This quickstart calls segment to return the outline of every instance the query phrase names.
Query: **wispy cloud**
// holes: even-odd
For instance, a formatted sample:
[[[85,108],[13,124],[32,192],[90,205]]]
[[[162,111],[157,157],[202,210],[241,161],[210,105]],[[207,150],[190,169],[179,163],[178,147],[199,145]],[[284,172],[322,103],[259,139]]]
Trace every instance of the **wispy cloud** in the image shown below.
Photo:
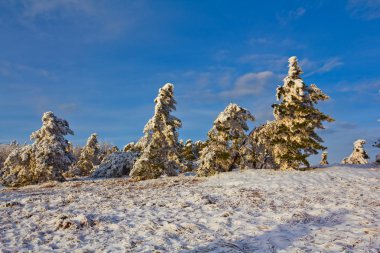
[[[335,120],[337,121],[327,124],[325,124],[325,129],[321,130],[318,132],[324,135],[333,135],[337,133],[343,133],[348,131],[352,132],[356,132],[360,129],[360,125],[354,122],[350,122],[342,120]]]
[[[301,68],[305,70],[308,70],[309,72],[305,74],[305,77],[310,76],[316,74],[326,73],[331,71],[335,69],[344,64],[342,60],[338,57],[333,57],[335,58],[330,58],[326,60],[317,61],[313,61],[307,58],[301,60],[300,63]]]
[[[379,19],[380,17],[380,1],[378,0],[349,0],[347,6],[347,8],[350,12],[352,16],[367,20],[372,20]]]
[[[257,49],[258,47],[263,48],[267,48],[272,50],[274,48],[282,48],[286,50],[290,48],[294,50],[299,49],[304,49],[307,47],[304,43],[303,41],[298,38],[294,39],[295,38],[285,37],[285,39],[282,35],[281,37],[277,36],[274,34],[269,34],[271,35],[261,36],[254,36],[248,39],[246,42],[248,45],[252,46],[252,49]]]
[[[298,8],[294,10],[289,11],[288,14],[288,18],[293,19],[297,19],[301,17],[306,13],[306,9],[301,7],[299,8]]]
[[[52,79],[56,79],[56,76],[50,71],[44,68],[42,68],[34,67],[22,64],[14,63],[8,61],[2,60],[0,60],[0,76],[2,76],[8,78],[16,78],[20,76],[27,75],[31,75],[41,77],[52,80]]]
[[[269,38],[265,37],[253,37],[255,38],[250,38],[248,41],[249,44],[252,45],[264,44],[268,44],[272,42]]]
[[[228,54],[229,54],[229,50],[225,49],[221,49],[223,50],[220,50],[216,53],[215,54],[213,58],[217,61],[221,61],[227,58]]]
[[[7,1],[0,3],[0,7],[8,7],[14,15],[10,18],[15,18],[16,22],[27,28],[33,30],[38,36],[58,36],[58,30],[64,37],[66,32],[81,36],[85,42],[101,40],[99,41],[114,39],[128,31],[132,30],[140,23],[150,17],[152,13],[144,1],[129,1],[119,3],[112,6],[105,1],[75,0],[41,0],[37,1],[31,0],[23,0],[18,4],[14,1]],[[143,9],[145,15],[140,15]]]
[[[266,69],[270,69],[274,71],[284,69],[285,66],[286,68],[288,57],[274,54],[249,54],[241,57],[240,57],[239,61],[240,63],[251,64],[255,69],[259,69],[261,70]]]
[[[59,105],[58,106],[59,109],[67,114],[69,114],[77,112],[79,109],[80,111],[80,105],[76,103],[72,102],[68,102],[70,103],[63,103]]]
[[[292,10],[288,11],[284,11],[281,13],[277,15],[277,19],[279,20],[280,24],[285,25],[291,21],[296,20],[300,18],[305,15],[306,11],[306,9],[302,7],[299,7],[299,8]]]
[[[220,96],[226,98],[235,98],[242,97],[250,95],[257,95],[261,93],[265,88],[267,86],[274,82],[275,76],[274,72],[268,71],[262,71],[264,72],[251,73],[247,73],[241,76],[235,81],[234,85],[231,90],[226,90],[220,93]]]
[[[236,75],[235,68],[210,66],[210,67],[204,70],[197,70],[193,69],[189,70],[158,73],[154,78],[158,82],[164,83],[169,81],[175,84],[177,92],[176,95],[178,99],[185,100],[189,100],[193,103],[199,102],[202,103],[216,99],[217,99],[217,91],[223,89],[230,86],[234,79]]]
[[[374,79],[370,80],[366,79],[368,80],[363,80],[354,82],[350,82],[346,81],[342,82],[337,85],[336,90],[340,92],[348,92],[361,93],[365,93],[370,92],[370,94],[380,97],[380,79]]]
[[[23,17],[33,20],[41,16],[45,18],[53,18],[53,14],[60,14],[60,17],[65,12],[79,12],[87,14],[92,14],[95,12],[94,7],[90,1],[84,0],[42,0],[36,1],[28,0],[24,0],[23,3],[24,8],[23,13]]]

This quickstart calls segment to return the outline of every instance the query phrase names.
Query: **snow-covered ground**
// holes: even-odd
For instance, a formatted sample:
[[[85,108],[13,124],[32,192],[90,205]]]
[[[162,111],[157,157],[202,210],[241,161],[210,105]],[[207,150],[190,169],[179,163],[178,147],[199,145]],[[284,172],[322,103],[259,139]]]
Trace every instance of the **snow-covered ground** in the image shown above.
[[[206,179],[187,176],[160,179],[141,182],[129,182],[127,178],[117,179],[72,181],[63,183],[52,183],[15,189],[0,189],[0,252],[21,252],[25,251],[42,252],[380,252],[380,168],[356,168],[351,166],[326,168],[303,172],[295,171],[250,170],[241,172],[237,171],[222,174]]]

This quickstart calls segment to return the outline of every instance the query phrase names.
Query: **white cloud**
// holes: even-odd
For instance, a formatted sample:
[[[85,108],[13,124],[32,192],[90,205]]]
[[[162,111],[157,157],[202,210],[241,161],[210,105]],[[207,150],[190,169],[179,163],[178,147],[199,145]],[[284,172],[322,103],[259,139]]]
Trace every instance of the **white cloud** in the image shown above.
[[[214,59],[217,61],[221,61],[225,59],[225,57],[226,59],[229,53],[229,50],[223,49],[221,50],[220,50],[214,55]]]
[[[270,69],[275,71],[277,70],[281,70],[285,69],[287,65],[288,57],[284,56],[281,56],[273,54],[249,54],[241,57],[239,60],[242,63],[248,63],[252,65],[256,69]]]
[[[380,79],[365,79],[355,82],[350,82],[346,81],[338,83],[337,86],[336,90],[340,92],[350,92],[357,93],[370,92],[370,94],[377,97],[380,92],[379,87],[380,89]]]
[[[80,111],[80,107],[77,103],[71,102],[67,103],[63,103],[58,105],[58,107],[59,109],[67,114],[73,113],[78,111],[79,109]]]
[[[249,39],[248,43],[251,45],[264,44],[268,44],[272,42],[272,41],[265,37],[255,37],[250,39]]]
[[[267,86],[273,83],[275,76],[273,72],[269,71],[262,71],[264,72],[251,73],[247,73],[241,76],[235,81],[234,85],[231,90],[225,90],[219,94],[223,97],[236,98],[251,95],[257,95],[261,93],[265,88]]]
[[[16,1],[10,1],[0,2],[0,8],[7,7],[12,14],[7,20],[3,19],[3,22],[17,22],[21,25],[31,30],[39,36],[54,36],[54,38],[79,36],[84,42],[112,40],[126,33],[138,28],[139,24],[145,22],[152,17],[158,18],[144,1],[123,1],[119,2],[114,5],[110,5],[107,1],[75,0],[21,0],[19,5]]]
[[[334,57],[323,61],[313,61],[307,58],[301,60],[300,63],[301,68],[305,71],[306,69],[306,72],[305,77],[306,77],[319,73],[326,73],[331,71],[344,64],[342,60],[338,57]]]
[[[41,0],[37,1],[25,0],[23,2],[24,9],[23,14],[24,18],[35,19],[39,16],[47,16],[52,13],[57,11],[61,12],[65,11],[74,12],[80,12],[88,14],[95,12],[93,5],[89,1],[85,0]]]
[[[51,80],[55,80],[56,76],[51,72],[46,69],[41,68],[33,67],[26,65],[15,63],[10,62],[8,61],[0,60],[0,76],[2,76],[8,78],[17,78],[21,76],[29,75],[42,77]]]
[[[301,8],[297,8],[296,10],[289,11],[288,13],[288,17],[292,19],[297,19],[303,16],[306,12],[306,10],[304,8],[300,7]]]
[[[339,66],[343,65],[343,62],[338,58],[332,58],[325,62],[321,67],[316,70],[317,73],[323,73],[328,72],[334,69]]]
[[[305,15],[306,11],[306,9],[302,7],[299,7],[299,8],[292,10],[288,11],[284,11],[281,13],[277,15],[277,19],[279,20],[282,25],[285,25],[291,21],[296,20],[300,18]]]
[[[367,20],[372,20],[379,19],[380,17],[380,1],[378,0],[349,0],[347,6],[347,8],[350,12],[352,16],[360,18]]]

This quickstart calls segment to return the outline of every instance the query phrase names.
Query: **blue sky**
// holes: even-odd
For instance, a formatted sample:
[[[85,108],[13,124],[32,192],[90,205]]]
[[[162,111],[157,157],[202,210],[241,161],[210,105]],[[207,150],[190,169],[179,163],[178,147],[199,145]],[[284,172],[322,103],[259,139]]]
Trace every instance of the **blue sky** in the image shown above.
[[[76,136],[67,137],[75,144],[83,145],[90,134],[96,132],[102,140],[122,146],[141,137],[143,127],[153,113],[154,99],[160,86],[168,82],[173,82],[178,105],[175,115],[183,121],[180,138],[204,139],[216,116],[231,101],[249,109],[258,119],[251,126],[256,126],[273,118],[271,105],[275,100],[275,89],[287,72],[287,58],[293,55],[297,56],[304,71],[304,79],[307,84],[315,83],[331,97],[331,101],[320,104],[319,108],[336,119],[335,123],[326,125],[327,129],[320,133],[329,149],[330,161],[337,162],[350,153],[353,141],[361,137],[368,141],[367,147],[373,159],[376,151],[370,145],[380,134],[380,0],[300,1],[279,0],[257,1],[227,1],[219,0],[197,1],[153,1],[25,0],[2,0],[0,4],[0,142],[8,142],[15,139],[22,143],[29,140],[30,133],[40,127],[42,112],[51,110],[58,116],[69,121]],[[320,158],[311,158],[313,163]]]

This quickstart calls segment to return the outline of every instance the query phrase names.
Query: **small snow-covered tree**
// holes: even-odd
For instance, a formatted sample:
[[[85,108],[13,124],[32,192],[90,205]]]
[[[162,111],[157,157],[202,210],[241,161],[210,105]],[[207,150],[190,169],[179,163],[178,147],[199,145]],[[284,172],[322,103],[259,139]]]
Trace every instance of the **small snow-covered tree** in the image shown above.
[[[70,151],[69,142],[63,137],[68,134],[74,134],[67,121],[56,117],[52,112],[45,112],[42,118],[43,125],[39,130],[31,134],[31,140],[34,140],[34,143],[14,150],[8,157],[5,162],[4,167],[0,173],[2,184],[9,186],[20,186],[39,183],[51,180],[60,181],[65,181],[62,173],[68,170],[68,168],[75,160],[73,155]]]
[[[283,81],[283,85],[277,88],[277,99],[281,103],[273,105],[275,119],[274,123],[268,125],[269,129],[265,131],[270,140],[271,152],[275,163],[283,170],[292,169],[298,169],[301,165],[309,166],[307,159],[310,155],[317,154],[319,150],[327,149],[321,144],[323,141],[314,130],[318,129],[324,129],[323,121],[333,122],[334,120],[314,107],[320,101],[328,100],[330,98],[325,94],[314,84],[307,86],[301,78],[302,71],[298,64],[297,58],[294,56],[289,58],[289,69],[288,74]]]
[[[78,172],[77,176],[86,176],[90,174],[94,171],[94,166],[99,165],[101,160],[101,156],[100,149],[96,133],[93,133],[88,139],[86,144],[84,148],[82,149],[80,157],[76,165],[77,169],[78,167]]]
[[[190,139],[185,142],[184,144],[182,140],[180,142],[181,147],[180,155],[182,162],[186,168],[186,171],[190,172],[195,170],[197,166],[197,161],[199,158],[201,149],[203,148],[203,142],[199,141],[194,142]]]
[[[138,143],[142,148],[142,153],[135,163],[129,175],[136,180],[142,180],[158,178],[163,175],[172,176],[177,175],[177,171],[181,170],[183,166],[180,162],[178,151],[178,136],[177,129],[181,127],[181,121],[170,114],[175,108],[176,102],[174,98],[174,88],[173,84],[168,83],[159,89],[158,97],[154,100],[155,104],[155,111],[154,115],[145,126],[144,131],[145,136]]]
[[[140,150],[133,141],[124,147],[122,151],[118,151],[112,152],[107,155],[102,159],[100,164],[94,167],[91,177],[99,178],[103,177],[108,178],[112,178],[125,176],[129,175],[134,163],[140,155]],[[111,148],[107,150],[112,150]]]
[[[273,146],[274,146],[272,142],[273,138],[273,134],[278,131],[278,126],[275,121],[269,121],[265,124],[255,128],[249,135],[249,145],[251,146],[251,150],[253,166],[252,167],[256,169],[278,169],[278,165],[274,162],[273,153]]]
[[[129,175],[134,163],[138,156],[138,153],[132,151],[124,152],[118,151],[112,153],[108,155],[102,160],[100,164],[94,167],[94,171],[90,177],[101,178],[103,177],[108,178],[113,178],[125,176]]]
[[[321,158],[320,165],[325,166],[323,165],[328,165],[329,163],[327,159],[328,153],[329,152],[325,151],[321,154]]]
[[[224,172],[232,170],[236,166],[240,165],[244,158],[240,149],[241,149],[247,137],[246,132],[248,129],[247,121],[249,120],[253,121],[254,118],[249,111],[235,104],[229,104],[224,111],[219,114],[208,134],[208,140],[207,140],[204,148],[202,149],[200,158],[198,163],[197,176],[210,176],[220,172]]]
[[[342,160],[342,164],[367,164],[368,162],[369,157],[367,153],[364,149],[363,145],[366,143],[365,140],[360,139],[358,140],[357,140],[353,143],[354,145],[353,151],[350,156],[345,158]]]

